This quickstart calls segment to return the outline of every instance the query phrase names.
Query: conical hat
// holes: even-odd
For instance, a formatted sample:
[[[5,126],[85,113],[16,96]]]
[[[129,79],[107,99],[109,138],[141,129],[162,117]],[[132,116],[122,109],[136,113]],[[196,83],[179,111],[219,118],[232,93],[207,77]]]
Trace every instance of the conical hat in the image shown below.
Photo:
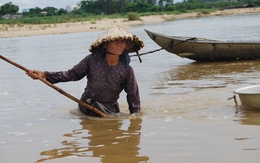
[[[144,43],[136,36],[128,32],[127,30],[122,27],[118,25],[113,25],[104,31],[102,35],[91,45],[89,51],[92,52],[94,48],[96,48],[100,46],[102,44],[106,42],[118,40],[116,39],[123,39],[127,41],[127,44],[126,49],[128,52],[129,53],[134,52],[138,52],[144,45]]]

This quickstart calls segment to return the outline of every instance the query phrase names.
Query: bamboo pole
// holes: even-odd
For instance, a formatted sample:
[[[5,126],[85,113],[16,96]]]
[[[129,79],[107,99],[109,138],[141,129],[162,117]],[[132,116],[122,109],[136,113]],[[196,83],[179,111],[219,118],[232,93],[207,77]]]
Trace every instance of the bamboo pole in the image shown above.
[[[65,96],[78,103],[99,115],[102,117],[107,117],[107,115],[96,108],[78,99],[66,92],[61,89],[48,81],[43,78],[39,76],[36,77],[40,80],[41,80],[41,81],[54,89]],[[21,65],[10,60],[1,55],[0,54],[0,58],[9,63],[25,71],[25,72],[29,72],[29,69],[26,68]]]

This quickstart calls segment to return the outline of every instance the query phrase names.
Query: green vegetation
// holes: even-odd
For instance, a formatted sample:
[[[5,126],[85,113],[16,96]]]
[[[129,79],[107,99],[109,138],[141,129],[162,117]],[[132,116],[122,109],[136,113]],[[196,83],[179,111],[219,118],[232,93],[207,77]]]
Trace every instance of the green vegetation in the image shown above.
[[[137,20],[141,20],[140,19],[139,15],[133,12],[129,12],[127,15],[129,21]]]
[[[1,6],[0,9],[0,16],[6,14],[16,14],[18,12],[19,8],[18,6],[12,4],[12,2],[8,2],[10,3],[7,3]]]
[[[98,20],[105,18],[109,19],[114,18],[124,18],[128,20],[128,21],[139,20],[141,16],[155,15],[166,14],[178,14],[190,12],[197,12],[201,14],[209,14],[209,13],[217,10],[221,10],[229,7],[230,8],[238,6],[242,6],[248,4],[252,6],[260,6],[260,0],[238,0],[236,3],[230,0],[226,1],[210,0],[185,0],[181,3],[173,4],[173,0],[83,0],[78,3],[79,8],[69,12],[62,8],[58,9],[53,7],[47,7],[42,9],[38,7],[32,8],[19,14],[22,16],[21,18],[9,19],[0,18],[0,24],[10,24],[8,25],[17,24],[20,26],[23,24],[53,24],[60,23],[77,22],[81,22],[88,21],[94,24]],[[0,16],[7,14],[13,15],[18,13],[19,6],[13,4],[10,2],[0,6]]]

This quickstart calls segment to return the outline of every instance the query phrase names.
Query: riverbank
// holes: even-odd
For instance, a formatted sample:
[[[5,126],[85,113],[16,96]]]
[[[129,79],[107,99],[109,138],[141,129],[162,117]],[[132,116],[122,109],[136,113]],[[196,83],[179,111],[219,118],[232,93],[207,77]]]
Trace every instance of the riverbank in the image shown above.
[[[63,34],[72,33],[87,32],[92,31],[103,30],[113,24],[118,24],[123,26],[126,28],[130,28],[137,25],[146,24],[158,23],[171,20],[188,18],[208,16],[212,16],[227,15],[235,14],[260,13],[260,7],[255,8],[247,8],[229,9],[218,11],[212,12],[208,14],[203,14],[198,12],[196,13],[173,14],[171,15],[154,15],[141,17],[141,20],[135,21],[129,21],[125,19],[120,18],[114,19],[105,19],[99,20],[95,22],[91,22],[87,21],[83,22],[63,23],[59,24],[51,24],[29,25],[28,24],[9,26],[11,25],[0,25],[0,37],[3,38],[18,37],[22,37],[38,35]]]

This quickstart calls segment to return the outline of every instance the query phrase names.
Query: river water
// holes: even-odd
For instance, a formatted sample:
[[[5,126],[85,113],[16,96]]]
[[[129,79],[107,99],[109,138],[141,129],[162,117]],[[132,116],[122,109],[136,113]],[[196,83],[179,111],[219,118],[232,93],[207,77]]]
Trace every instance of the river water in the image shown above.
[[[140,90],[142,109],[142,114],[137,117],[128,116],[126,99],[123,91],[119,100],[121,110],[125,115],[119,118],[110,118],[106,119],[82,117],[76,113],[77,104],[41,82],[33,80],[25,75],[23,71],[3,61],[2,60],[0,66],[0,154],[1,162],[7,163],[20,162],[40,162],[53,163],[88,162],[117,163],[129,162],[134,163],[141,162],[160,163],[178,162],[201,163],[242,163],[246,162],[258,163],[260,159],[260,112],[242,109],[236,106],[234,100],[226,100],[233,95],[233,90],[244,86],[259,84],[259,76],[260,66],[259,61],[235,61],[198,63],[191,60],[182,58],[163,50],[142,56],[143,63],[139,63],[138,58],[132,57],[131,64],[135,71]],[[0,39],[0,54],[30,69],[35,69],[52,71],[65,70],[70,68],[88,54],[88,48],[103,31],[60,35],[50,35]],[[259,41],[260,35],[260,27],[259,14],[220,16],[187,19],[170,21],[157,24],[141,25],[128,30],[144,41],[145,46],[139,53],[143,53],[160,48],[149,38],[144,29],[171,35],[198,37],[204,37],[212,39],[249,41]],[[63,90],[78,98],[80,97],[87,81],[83,78],[82,81],[56,84]]]

